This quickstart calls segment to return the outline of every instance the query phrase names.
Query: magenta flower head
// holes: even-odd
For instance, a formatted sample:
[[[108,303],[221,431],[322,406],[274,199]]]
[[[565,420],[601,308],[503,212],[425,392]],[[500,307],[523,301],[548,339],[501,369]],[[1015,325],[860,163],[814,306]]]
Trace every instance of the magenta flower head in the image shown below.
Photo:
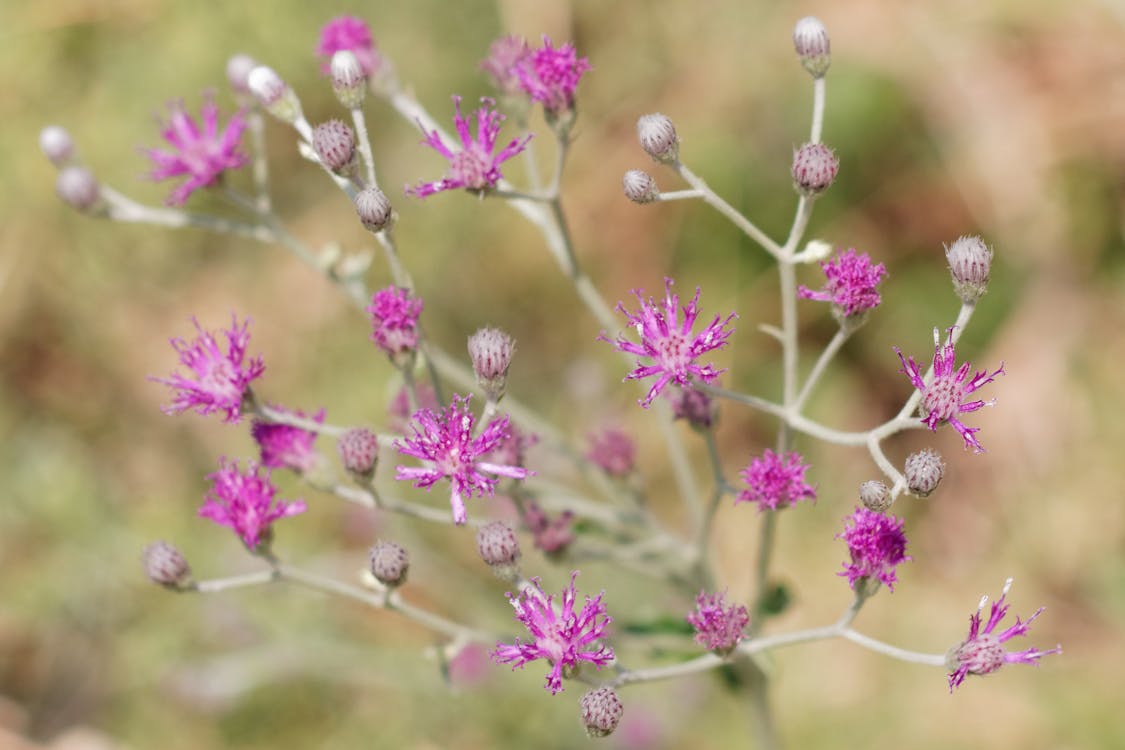
[[[619,478],[627,477],[634,470],[636,454],[636,446],[632,438],[623,430],[613,427],[608,427],[596,433],[591,433],[588,437],[589,448],[586,455],[587,459],[600,468],[609,476]]]
[[[186,376],[175,372],[168,378],[149,378],[166,385],[176,391],[173,403],[161,409],[167,414],[176,414],[192,408],[201,416],[220,411],[225,412],[227,422],[237,422],[241,415],[242,402],[250,383],[265,371],[261,356],[246,361],[246,349],[249,342],[248,320],[240,326],[232,313],[231,329],[224,331],[227,341],[227,352],[222,352],[212,333],[203,330],[196,319],[191,318],[200,336],[189,343],[177,337],[169,341],[178,354],[181,363],[190,372]]]
[[[989,619],[982,629],[981,614],[988,598],[982,598],[976,612],[970,618],[970,627],[966,640],[947,654],[946,667],[951,670],[948,679],[951,692],[962,683],[968,674],[983,675],[992,673],[1009,663],[1022,663],[1036,665],[1042,656],[1061,653],[1061,644],[1045,652],[1032,648],[1021,651],[1005,651],[1003,644],[1014,637],[1027,635],[1031,624],[1046,608],[1040,607],[1024,622],[1017,617],[1015,623],[999,633],[994,632],[1009,610],[1005,600],[1012,584],[1010,577],[1004,585],[1000,599],[992,604]]]
[[[710,364],[698,365],[695,360],[706,352],[724,347],[731,331],[725,328],[737,315],[732,313],[722,320],[717,315],[698,336],[692,330],[698,315],[697,305],[701,290],[697,287],[695,297],[680,309],[678,296],[672,293],[673,279],[665,278],[666,294],[661,307],[651,297],[646,301],[642,296],[642,290],[632,290],[641,305],[636,313],[630,313],[620,301],[615,309],[626,317],[626,325],[636,330],[641,340],[639,344],[631,342],[621,336],[614,343],[617,350],[653,360],[651,364],[638,363],[636,368],[624,380],[641,379],[653,376],[657,378],[644,399],[637,401],[647,409],[668,383],[673,382],[683,387],[690,387],[692,375],[705,383],[713,382],[723,370],[717,370]],[[603,333],[598,339],[610,342]],[[678,315],[682,309],[684,317],[681,323]]]
[[[509,420],[507,416],[494,418],[478,436],[473,436],[475,419],[468,407],[470,397],[454,395],[451,405],[439,413],[423,408],[414,414],[412,427],[414,436],[393,444],[399,453],[417,458],[427,463],[424,467],[396,466],[396,480],[413,481],[415,487],[428,489],[443,478],[451,481],[451,504],[455,523],[459,525],[466,523],[465,496],[492,496],[499,480],[488,474],[518,479],[523,479],[535,473],[520,467],[496,464],[480,460],[509,436]]]
[[[912,558],[905,554],[907,540],[903,531],[903,519],[875,512],[858,506],[852,515],[845,518],[845,530],[834,538],[845,540],[849,550],[851,563],[845,562],[843,571],[837,575],[846,576],[853,591],[860,579],[876,579],[887,585],[891,592],[896,581],[895,566]]]
[[[832,302],[837,313],[844,318],[851,318],[877,306],[882,300],[876,288],[886,274],[884,264],[872,264],[869,256],[865,253],[857,253],[853,247],[820,264],[827,280],[823,290],[815,291],[803,286],[799,286],[798,293],[801,298]]]
[[[212,97],[207,95],[201,109],[202,127],[187,113],[183,102],[169,103],[170,116],[162,131],[162,136],[170,146],[171,150],[147,149],[142,151],[155,163],[149,178],[159,181],[172,178],[187,177],[166,199],[167,205],[182,206],[195,190],[216,184],[225,171],[239,168],[248,162],[247,156],[238,150],[246,122],[241,111],[234,114],[221,133],[219,126],[219,110]]]
[[[513,669],[539,659],[546,659],[553,667],[548,674],[545,686],[553,695],[563,691],[562,678],[577,669],[582,661],[590,662],[600,669],[615,658],[612,648],[602,645],[595,646],[595,642],[604,636],[606,627],[611,621],[602,602],[603,593],[592,599],[588,595],[580,612],[575,613],[576,593],[574,584],[578,572],[574,571],[569,584],[563,591],[561,605],[557,614],[553,606],[554,597],[545,594],[538,579],[532,579],[533,586],[525,587],[519,597],[507,594],[516,611],[516,618],[526,626],[532,637],[530,642],[523,643],[517,638],[513,645],[498,643],[492,655],[496,663],[513,663]]]
[[[573,43],[567,43],[555,49],[548,37],[543,36],[543,47],[531,51],[517,68],[521,88],[535,101],[542,104],[548,114],[557,115],[573,109],[575,92],[582,76],[591,67],[586,57],[578,58]]]
[[[496,40],[490,45],[489,54],[480,64],[481,69],[486,72],[497,89],[504,94],[512,94],[522,91],[519,70],[531,53],[527,40],[514,35],[508,35]]]
[[[695,630],[695,642],[721,655],[729,654],[744,637],[744,630],[749,621],[749,614],[745,606],[734,604],[727,605],[724,592],[708,595],[702,590],[696,599],[696,610],[688,614],[686,618]]]
[[[373,327],[371,338],[379,349],[384,351],[395,363],[410,359],[417,348],[418,340],[417,322],[423,308],[423,300],[412,295],[408,289],[392,285],[373,294],[371,305],[364,309],[370,314]]]
[[[237,462],[228,465],[223,457],[218,471],[206,477],[214,483],[211,490],[205,497],[205,501],[198,511],[198,515],[234,530],[250,550],[256,549],[263,540],[268,541],[273,523],[281,518],[302,513],[308,508],[303,501],[273,503],[276,489],[271,482],[268,471],[264,476],[260,475],[260,466],[248,460],[246,473],[239,472]]]
[[[322,59],[321,68],[322,73],[328,76],[331,72],[331,61],[334,53],[345,50],[351,51],[356,57],[365,75],[370,76],[382,66],[383,59],[375,47],[373,37],[369,27],[363,20],[352,16],[340,16],[329,21],[321,30],[316,52]]]
[[[491,98],[481,97],[481,105],[476,111],[477,132],[475,136],[471,135],[469,121],[462,116],[460,108],[461,97],[454,95],[455,111],[454,123],[462,148],[455,152],[446,146],[437,130],[428,133],[422,143],[431,147],[449,161],[449,171],[444,178],[436,182],[420,183],[415,187],[405,189],[408,194],[423,198],[438,192],[461,188],[473,191],[484,191],[495,187],[502,177],[499,165],[522,151],[532,136],[513,139],[498,153],[494,153],[497,137],[505,116],[493,109],[495,103]]]
[[[924,415],[921,421],[933,431],[940,425],[948,422],[960,433],[967,448],[971,447],[975,453],[983,453],[984,449],[974,435],[981,428],[970,428],[959,420],[958,415],[994,405],[996,399],[967,401],[967,397],[983,386],[992,382],[996,376],[1004,374],[1003,362],[992,374],[982,369],[969,378],[970,363],[966,362],[955,370],[956,355],[952,335],[954,328],[947,329],[946,343],[941,345],[938,328],[934,329],[935,354],[933,360],[933,381],[927,385],[917,364],[912,357],[906,358],[898,347],[893,347],[903,365],[900,371],[908,376],[911,382],[922,394],[920,410]]]
[[[802,500],[816,500],[816,490],[803,480],[808,467],[798,452],[789,452],[783,456],[768,449],[761,456],[753,459],[745,469],[740,473],[749,487],[741,492],[734,503],[747,502],[757,503],[760,511],[783,508]]]
[[[285,424],[255,419],[251,427],[251,435],[259,446],[262,465],[269,468],[288,468],[301,473],[307,472],[316,467],[319,462],[319,457],[313,447],[318,433]],[[323,424],[326,414],[325,409],[320,409],[311,419],[319,424]],[[277,411],[305,419],[305,413],[299,410],[292,412],[274,407]]]
[[[525,505],[522,519],[532,535],[535,547],[541,551],[549,558],[561,557],[575,540],[574,523],[574,513],[567,509],[552,519],[535,501],[529,501]]]

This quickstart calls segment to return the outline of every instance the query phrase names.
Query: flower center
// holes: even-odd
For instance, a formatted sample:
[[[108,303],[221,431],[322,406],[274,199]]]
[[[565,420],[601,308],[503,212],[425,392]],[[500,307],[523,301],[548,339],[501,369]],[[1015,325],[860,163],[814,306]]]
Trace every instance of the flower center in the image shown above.
[[[940,421],[946,421],[955,416],[960,405],[960,388],[952,377],[940,377],[935,379],[929,388],[925,391],[922,401],[928,415],[933,416]]]
[[[489,176],[492,159],[474,149],[467,149],[454,155],[451,161],[450,178],[461,183],[465,188],[474,189],[483,189],[492,186]]]

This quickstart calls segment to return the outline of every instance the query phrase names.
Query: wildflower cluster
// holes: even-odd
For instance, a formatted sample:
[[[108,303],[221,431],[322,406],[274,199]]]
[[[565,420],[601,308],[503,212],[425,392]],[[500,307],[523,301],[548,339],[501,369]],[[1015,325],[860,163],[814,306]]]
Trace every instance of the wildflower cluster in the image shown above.
[[[251,199],[228,197],[247,223],[192,213],[190,224],[275,242],[293,252],[368,315],[370,364],[394,384],[385,408],[342,422],[258,398],[269,387],[263,355],[250,356],[250,323],[232,314],[222,342],[193,318],[197,338],[170,340],[181,369],[154,380],[172,391],[164,412],[219,416],[230,426],[249,416],[258,460],[220,460],[197,514],[231,530],[266,569],[260,582],[290,579],[406,616],[446,638],[441,655],[460,654],[469,643],[488,643],[493,662],[518,667],[545,661],[547,691],[556,696],[575,677],[592,684],[577,706],[589,735],[602,737],[616,730],[626,707],[617,691],[633,683],[683,677],[735,661],[756,670],[749,657],[782,644],[843,636],[882,653],[949,669],[949,689],[1010,663],[1034,663],[1060,649],[1006,652],[1004,642],[1027,633],[1042,609],[999,632],[1008,586],[984,623],[980,606],[965,641],[945,655],[921,654],[877,642],[850,627],[862,605],[881,590],[914,583],[897,569],[909,560],[907,530],[915,514],[889,515],[903,496],[932,497],[949,467],[935,449],[923,447],[897,466],[883,444],[919,422],[933,432],[949,423],[976,454],[984,448],[961,416],[995,404],[974,395],[1005,372],[956,364],[955,344],[987,287],[993,253],[979,237],[959,237],[945,252],[961,309],[954,324],[935,327],[933,364],[927,372],[897,347],[885,350],[880,366],[906,375],[899,415],[859,433],[832,429],[804,411],[833,357],[881,305],[887,265],[852,247],[830,256],[832,244],[813,240],[799,250],[812,208],[846,166],[820,138],[830,47],[827,29],[814,17],[798,21],[792,37],[798,60],[813,78],[815,104],[810,140],[795,150],[791,172],[798,212],[786,241],[775,241],[689,169],[690,145],[665,113],[642,114],[636,126],[640,152],[687,184],[682,190],[662,191],[651,173],[630,169],[623,178],[624,194],[636,205],[697,199],[717,209],[780,266],[780,322],[760,321],[779,346],[779,396],[738,392],[738,372],[721,386],[722,365],[737,361],[735,314],[703,312],[701,285],[683,302],[668,275],[660,299],[634,289],[635,307],[611,306],[580,266],[559,193],[583,80],[592,67],[573,45],[501,36],[480,65],[496,90],[466,116],[455,93],[452,136],[414,98],[362,19],[344,15],[327,22],[312,48],[342,110],[313,126],[296,91],[273,70],[242,54],[232,58],[226,71],[239,106],[223,126],[214,97],[206,97],[198,121],[176,102],[161,133],[167,147],[146,149],[154,180],[177,180],[163,208],[145,207],[98,181],[61,127],[45,128],[39,145],[59,173],[55,189],[64,202],[90,215],[131,222],[190,223],[180,208],[198,191],[253,179]],[[443,291],[414,282],[397,244],[395,198],[381,190],[364,111],[369,96],[389,101],[448,163],[443,177],[406,187],[402,195],[425,198],[440,192],[466,191],[475,199],[506,202],[535,228],[601,329],[585,331],[620,377],[644,384],[633,418],[659,420],[683,514],[655,513],[650,433],[603,422],[561,428],[519,399],[517,341],[505,329],[474,320],[454,349],[425,330],[420,316]],[[772,541],[788,507],[814,513],[814,506],[855,507],[836,536],[847,549],[842,571],[854,601],[834,624],[805,631],[768,634],[788,600],[770,594]],[[260,131],[267,114],[283,122],[320,177],[352,204],[356,232],[381,247],[387,267],[375,267],[375,253],[309,249],[272,211],[262,149],[243,142],[245,130]],[[310,491],[383,512],[357,581],[330,581],[290,564],[273,526],[308,509],[305,500],[281,500],[271,472],[286,471]],[[453,619],[408,600],[412,587],[438,583],[424,564],[408,578],[411,561],[431,551],[394,540],[402,524],[446,524],[444,543],[466,549],[517,593],[506,594],[526,637],[494,636],[475,620],[504,602],[497,587],[490,603]],[[715,519],[720,512],[744,513],[761,525],[755,592],[745,605],[716,591]],[[558,158],[555,174],[525,190],[501,170],[532,143],[529,112],[540,107]],[[154,542],[142,554],[145,574],[168,589],[206,593],[230,584],[222,579],[198,579],[183,554],[168,542]],[[625,576],[635,573],[666,584],[674,613],[652,623],[623,609],[611,616],[607,601],[627,602]],[[829,302],[837,333],[804,376],[798,298]],[[747,430],[737,452],[718,442],[719,409],[749,409],[781,426],[769,449]],[[833,444],[867,451],[876,474],[848,492],[818,462]],[[669,653],[692,652],[681,664],[634,664],[654,648],[621,648],[638,632],[683,638]],[[614,565],[606,592],[578,601],[578,566],[598,560]],[[571,573],[558,596],[522,572],[554,564]],[[824,277],[819,289],[797,284],[802,266],[818,262]],[[699,441],[707,471],[694,472],[684,440]],[[437,485],[449,493],[449,510],[423,492]],[[385,451],[393,451],[394,471],[378,468]],[[516,133],[500,137],[510,116]],[[256,177],[235,174],[252,163]]]

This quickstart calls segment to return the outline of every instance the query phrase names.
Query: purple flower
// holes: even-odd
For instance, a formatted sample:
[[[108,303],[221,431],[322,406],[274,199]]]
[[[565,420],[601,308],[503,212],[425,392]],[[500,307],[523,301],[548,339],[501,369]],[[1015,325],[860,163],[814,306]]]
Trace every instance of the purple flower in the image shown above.
[[[251,435],[259,445],[262,465],[269,468],[288,468],[298,472],[307,472],[318,464],[318,455],[312,447],[318,433],[285,424],[255,419],[251,427]],[[323,424],[326,414],[325,409],[320,409],[311,419],[319,424]],[[276,409],[281,412],[302,418],[306,416],[301,410],[293,412],[283,409]]]
[[[371,315],[373,330],[371,338],[379,348],[393,358],[414,352],[418,343],[417,322],[423,308],[423,299],[412,296],[408,289],[397,287],[393,285],[373,294],[371,305],[364,309]]]
[[[920,410],[926,413],[921,421],[935,432],[940,424],[948,422],[961,434],[966,447],[972,447],[975,453],[983,453],[984,449],[974,435],[981,428],[969,428],[956,417],[960,413],[973,412],[983,407],[995,405],[995,399],[966,401],[966,397],[1004,373],[1003,363],[992,373],[982,370],[967,378],[972,365],[967,361],[954,371],[956,359],[951,327],[947,331],[946,343],[941,346],[938,329],[934,329],[935,352],[933,360],[933,381],[927,386],[913,357],[905,358],[898,347],[893,347],[904,367],[900,371],[908,376],[911,382],[922,394]]]
[[[276,489],[270,481],[268,470],[265,476],[259,476],[260,465],[248,460],[246,473],[240,473],[237,462],[228,465],[223,457],[218,471],[206,477],[214,483],[211,490],[205,497],[205,501],[198,511],[198,515],[234,530],[250,550],[255,549],[263,539],[268,539],[272,523],[281,518],[304,512],[308,508],[303,501],[273,503]]]
[[[212,97],[206,96],[201,110],[202,132],[199,124],[187,113],[183,102],[169,103],[170,117],[162,131],[162,135],[173,150],[148,149],[142,150],[155,164],[149,175],[154,181],[186,176],[186,180],[174,189],[165,202],[170,205],[181,206],[195,190],[215,184],[226,170],[239,168],[248,162],[247,157],[237,149],[246,123],[241,111],[234,114],[221,133],[219,131],[218,108]]]
[[[370,29],[363,20],[352,16],[340,16],[329,21],[321,30],[316,53],[322,58],[321,69],[325,75],[330,74],[330,65],[333,55],[337,52],[345,50],[351,51],[356,57],[365,75],[370,76],[383,65],[382,57],[376,49]]]
[[[646,302],[642,296],[642,290],[632,290],[640,304],[638,313],[630,313],[620,301],[615,309],[626,316],[626,324],[636,330],[641,340],[639,344],[630,342],[621,335],[614,343],[617,350],[654,360],[650,365],[639,364],[624,380],[657,376],[646,397],[638,402],[647,409],[669,382],[690,388],[692,375],[707,383],[714,381],[723,370],[717,370],[710,364],[700,366],[694,361],[703,353],[724,347],[731,331],[724,328],[737,316],[733,312],[723,321],[717,315],[700,334],[695,335],[692,330],[698,315],[697,304],[701,291],[698,287],[691,302],[679,308],[679,297],[671,292],[674,281],[665,277],[666,293],[662,310],[651,297]],[[684,315],[682,323],[678,320],[681,308]],[[599,340],[610,341],[603,333]]]
[[[686,618],[695,630],[695,642],[717,653],[725,655],[735,648],[743,637],[745,628],[749,621],[749,615],[745,606],[735,604],[727,605],[724,592],[708,595],[702,590],[696,599],[696,610],[688,614]]]
[[[864,578],[875,578],[887,585],[891,592],[896,581],[895,566],[912,558],[905,554],[907,540],[903,530],[903,519],[875,512],[858,506],[852,516],[845,518],[845,530],[834,538],[844,539],[848,547],[851,560],[838,575],[847,577],[850,586],[854,591],[857,581]]]
[[[573,108],[575,90],[583,74],[591,68],[587,58],[578,58],[573,43],[567,43],[557,48],[552,47],[550,38],[543,36],[543,47],[532,51],[516,68],[521,88],[535,101],[542,103],[547,112],[557,114]]]
[[[532,535],[535,547],[549,557],[560,556],[575,539],[573,528],[574,513],[568,509],[552,519],[535,501],[527,501],[524,507],[523,520]]]
[[[488,57],[479,65],[489,76],[498,90],[505,94],[512,94],[521,90],[519,69],[531,53],[526,40],[513,34],[499,38],[491,44]]]
[[[455,524],[462,525],[466,520],[464,496],[492,496],[499,480],[482,472],[521,480],[534,473],[524,468],[490,463],[479,459],[494,450],[509,434],[509,420],[507,416],[493,419],[478,436],[473,437],[475,419],[468,407],[470,397],[454,395],[451,405],[439,414],[424,408],[414,414],[413,437],[402,441],[395,441],[394,446],[401,454],[412,456],[428,463],[425,467],[396,466],[396,479],[413,481],[415,487],[428,488],[445,477],[451,481],[451,503]]]
[[[600,668],[615,659],[613,649],[605,645],[592,648],[595,641],[603,637],[606,627],[611,621],[602,602],[604,592],[592,600],[588,595],[580,613],[575,613],[576,594],[574,583],[578,572],[574,571],[569,586],[563,589],[560,611],[557,615],[552,605],[554,597],[545,595],[538,579],[532,579],[533,586],[525,587],[519,597],[507,595],[516,611],[516,618],[526,626],[532,637],[532,642],[523,643],[517,638],[514,645],[498,643],[491,656],[497,663],[512,663],[514,669],[541,658],[548,660],[552,667],[544,686],[554,694],[563,691],[562,680],[565,670],[572,671],[578,669],[580,661],[587,661]]]
[[[948,678],[951,692],[962,683],[968,674],[984,675],[998,670],[1006,663],[1021,663],[1037,665],[1042,656],[1061,653],[1061,644],[1045,652],[1032,648],[1021,651],[1004,651],[1003,644],[1014,637],[1027,635],[1032,622],[1045,610],[1041,606],[1025,622],[1016,617],[1015,623],[1000,633],[993,632],[1009,611],[1005,599],[1013,580],[1009,578],[1004,585],[1000,599],[992,604],[989,620],[981,629],[981,613],[988,597],[982,598],[977,610],[970,618],[970,626],[967,638],[963,643],[952,649],[947,656],[946,665],[951,671]]]
[[[791,505],[802,500],[815,500],[816,490],[805,482],[804,475],[808,468],[800,454],[796,452],[788,452],[784,457],[768,449],[760,457],[754,458],[746,468],[740,473],[749,487],[740,493],[734,502],[753,502],[759,504],[759,510],[774,510]]]
[[[635,444],[631,437],[622,430],[611,427],[588,436],[589,449],[586,455],[587,459],[600,468],[609,476],[621,478],[630,474],[633,470],[635,462],[636,448]]]
[[[884,264],[872,264],[870,258],[866,253],[857,253],[853,247],[849,249],[820,264],[827,279],[825,286],[821,291],[814,291],[802,285],[798,290],[798,295],[803,298],[832,302],[844,317],[852,317],[880,305],[881,298],[876,288],[886,273]]]
[[[397,392],[388,405],[387,413],[389,430],[404,435],[411,420],[412,415],[409,389],[404,385]],[[440,409],[433,386],[427,381],[415,382],[415,393],[419,407],[432,410]]]
[[[502,178],[499,165],[523,150],[531,136],[513,139],[500,152],[493,154],[497,138],[504,116],[493,109],[494,101],[486,97],[481,98],[481,107],[476,111],[477,133],[475,137],[471,134],[468,120],[463,117],[460,109],[461,97],[454,95],[455,110],[454,124],[463,148],[456,152],[449,149],[442,141],[438,130],[428,133],[422,143],[431,147],[448,160],[450,165],[446,177],[437,182],[421,183],[415,188],[407,188],[406,192],[419,198],[424,198],[441,191],[463,188],[474,191],[481,191],[493,188]]]
[[[176,391],[172,404],[161,409],[168,414],[177,414],[191,408],[203,416],[219,411],[226,412],[226,422],[237,422],[240,417],[243,396],[251,382],[262,374],[265,368],[260,355],[244,364],[249,337],[248,329],[249,319],[240,328],[232,312],[231,329],[223,332],[227,339],[227,353],[222,353],[212,333],[203,331],[196,319],[191,319],[200,335],[189,344],[180,338],[172,338],[170,342],[179,355],[180,363],[190,370],[190,375],[173,374],[168,378],[149,378],[168,386]]]

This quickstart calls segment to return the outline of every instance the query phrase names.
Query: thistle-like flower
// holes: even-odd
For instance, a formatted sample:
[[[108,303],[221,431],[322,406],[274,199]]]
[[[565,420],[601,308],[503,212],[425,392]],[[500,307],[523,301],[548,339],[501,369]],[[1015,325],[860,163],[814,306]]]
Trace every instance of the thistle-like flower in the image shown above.
[[[653,360],[651,364],[638,363],[636,368],[626,376],[625,380],[646,378],[653,375],[657,378],[644,399],[638,401],[646,409],[670,382],[689,388],[693,375],[705,383],[713,382],[723,370],[716,370],[711,364],[699,365],[695,361],[706,352],[724,347],[732,331],[725,328],[737,315],[732,313],[722,320],[717,314],[701,333],[695,335],[693,328],[698,315],[698,301],[701,291],[698,287],[692,301],[680,308],[678,295],[672,293],[673,279],[665,278],[666,292],[662,308],[651,297],[646,301],[642,295],[642,290],[632,290],[641,305],[636,313],[629,312],[620,301],[615,309],[626,317],[626,325],[637,330],[641,343],[634,343],[621,336],[614,342],[603,334],[598,339],[614,344],[617,350]],[[681,309],[684,317],[681,323],[679,316]]]
[[[399,362],[412,356],[418,345],[417,323],[423,308],[423,300],[412,295],[408,289],[397,287],[392,285],[373,294],[371,305],[364,309],[370,314],[373,328],[371,338],[379,349],[383,351],[395,362]]]
[[[600,468],[609,476],[619,478],[627,477],[634,470],[636,455],[636,445],[627,432],[615,427],[607,427],[588,436],[589,449],[586,454],[587,459]]]
[[[903,365],[901,372],[907,375],[911,382],[922,394],[920,410],[924,415],[920,421],[935,432],[940,424],[949,423],[959,432],[963,439],[966,447],[971,447],[975,453],[984,453],[984,448],[974,435],[981,428],[970,428],[960,421],[958,414],[975,411],[995,404],[995,399],[967,401],[967,397],[983,386],[992,382],[997,376],[1005,373],[1003,364],[990,374],[985,370],[978,371],[969,379],[971,363],[965,362],[955,370],[956,355],[952,335],[954,328],[947,329],[946,344],[941,344],[938,328],[934,329],[935,351],[933,361],[933,381],[927,385],[917,364],[912,357],[904,357],[900,349],[893,347]]]
[[[603,593],[592,599],[588,595],[580,612],[575,612],[576,599],[575,580],[579,572],[573,571],[569,585],[563,590],[560,610],[557,614],[553,606],[554,597],[545,594],[538,579],[532,579],[533,586],[526,587],[519,596],[507,595],[516,611],[516,618],[526,626],[532,637],[530,642],[522,643],[518,637],[513,645],[498,643],[491,657],[499,663],[512,663],[514,669],[538,659],[546,659],[553,667],[548,674],[545,686],[553,695],[563,691],[562,680],[567,673],[577,669],[582,661],[590,662],[600,669],[615,658],[612,648],[594,643],[604,636],[606,627],[611,621],[602,602]]]
[[[797,294],[802,298],[831,302],[840,316],[848,318],[858,315],[877,306],[882,301],[877,287],[887,272],[883,264],[872,264],[869,256],[865,253],[857,253],[853,247],[820,264],[826,278],[825,286],[818,292],[801,285]]]
[[[521,87],[535,102],[540,102],[549,114],[558,115],[573,108],[575,91],[583,74],[591,69],[588,59],[578,57],[573,43],[566,43],[555,49],[548,37],[543,36],[543,47],[531,51],[516,68]]]
[[[461,96],[454,96],[455,110],[454,124],[462,146],[461,150],[453,151],[444,144],[438,131],[428,132],[422,143],[431,147],[449,161],[449,171],[444,178],[436,182],[420,183],[414,188],[407,188],[406,192],[419,198],[424,198],[441,191],[463,188],[473,191],[484,191],[495,187],[502,177],[499,165],[522,151],[530,139],[530,135],[512,140],[497,153],[493,153],[504,116],[494,109],[495,101],[486,97],[481,98],[481,105],[476,112],[477,132],[475,136],[471,134],[469,122],[460,112]]]
[[[259,446],[262,465],[269,468],[288,468],[298,472],[307,472],[316,467],[319,462],[319,456],[313,447],[317,433],[286,424],[255,419],[251,427],[251,435]],[[321,409],[311,417],[318,424],[323,424],[326,414],[325,410]],[[306,416],[304,412],[299,410],[293,412],[283,409],[276,410],[302,418]]]
[[[166,385],[176,391],[172,404],[162,408],[166,414],[177,414],[191,408],[203,416],[219,411],[225,412],[227,422],[237,422],[240,418],[243,398],[250,383],[265,371],[261,356],[246,361],[246,349],[249,342],[248,320],[239,326],[236,317],[232,314],[231,328],[224,332],[227,339],[227,352],[222,352],[213,335],[203,330],[196,319],[191,319],[200,335],[190,343],[175,337],[169,341],[179,355],[180,363],[190,371],[189,375],[174,373],[168,378],[149,378]]]
[[[852,515],[845,518],[845,530],[834,538],[844,539],[849,549],[850,562],[844,562],[844,570],[837,575],[846,577],[853,591],[860,579],[876,579],[885,584],[892,592],[897,579],[895,569],[897,565],[913,558],[905,554],[907,540],[903,531],[903,519],[857,507]]]
[[[245,474],[239,471],[237,462],[228,465],[223,457],[218,471],[206,477],[214,483],[211,491],[206,495],[204,504],[199,508],[198,515],[234,530],[250,550],[256,549],[261,541],[268,538],[273,522],[281,518],[302,513],[308,508],[303,501],[273,503],[277,491],[271,482],[268,470],[264,476],[260,475],[261,467],[252,461],[248,461]]]
[[[321,69],[325,75],[331,74],[331,60],[335,53],[344,50],[353,52],[365,75],[370,76],[382,67],[384,61],[376,48],[370,28],[362,19],[351,16],[340,16],[329,21],[321,30],[316,53],[322,58]]]
[[[747,502],[757,503],[760,511],[777,509],[789,506],[801,500],[815,500],[817,491],[803,480],[808,467],[798,452],[789,452],[783,456],[767,449],[762,456],[754,458],[740,474],[749,487],[740,492],[734,503]]]
[[[473,437],[475,419],[468,407],[470,397],[454,395],[451,405],[439,413],[424,408],[413,414],[413,437],[393,443],[399,453],[417,458],[427,463],[424,467],[396,466],[396,480],[413,481],[415,487],[428,489],[442,479],[449,479],[452,486],[450,500],[455,523],[459,525],[466,523],[465,497],[493,495],[499,480],[495,476],[523,479],[535,473],[520,467],[495,464],[479,459],[494,450],[509,434],[509,420],[507,416],[494,418],[479,435]]]
[[[155,164],[149,175],[154,181],[186,176],[186,180],[176,187],[165,201],[170,205],[181,206],[195,190],[214,185],[227,170],[236,169],[247,163],[248,158],[238,150],[246,122],[241,112],[236,112],[220,133],[219,110],[212,97],[206,96],[201,111],[202,126],[186,112],[184,102],[169,103],[170,117],[161,134],[172,150],[147,149],[143,151]]]
[[[495,40],[490,46],[488,57],[481,62],[480,67],[488,74],[497,90],[509,96],[522,90],[518,71],[531,53],[527,41],[521,37],[508,35]]]
[[[702,590],[696,598],[696,609],[687,615],[686,620],[695,630],[695,642],[721,655],[727,654],[737,646],[744,636],[744,630],[749,621],[749,614],[745,606],[734,604],[727,605],[724,593],[707,594]]]
[[[970,626],[967,639],[947,654],[946,665],[950,672],[948,677],[950,692],[961,684],[968,674],[983,675],[992,673],[1009,663],[1022,663],[1036,665],[1042,656],[1061,653],[1061,645],[1045,651],[1030,648],[1022,651],[1005,651],[1003,644],[1014,637],[1027,635],[1031,624],[1046,608],[1040,607],[1024,622],[1017,617],[1015,623],[999,633],[994,632],[1006,615],[1009,607],[1004,601],[1013,581],[1010,577],[1005,583],[1000,599],[992,603],[989,620],[981,627],[983,609],[988,599],[987,595],[982,598],[975,613],[970,618]]]

